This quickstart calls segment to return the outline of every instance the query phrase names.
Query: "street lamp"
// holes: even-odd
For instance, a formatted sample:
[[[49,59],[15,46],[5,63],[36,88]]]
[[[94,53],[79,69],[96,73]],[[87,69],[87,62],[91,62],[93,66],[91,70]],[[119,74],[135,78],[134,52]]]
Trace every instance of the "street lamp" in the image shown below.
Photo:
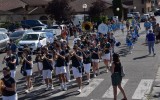
[[[116,8],[116,11],[120,11],[120,8]]]
[[[87,4],[83,4],[82,7],[84,10],[84,22],[85,20],[85,9],[87,9]]]

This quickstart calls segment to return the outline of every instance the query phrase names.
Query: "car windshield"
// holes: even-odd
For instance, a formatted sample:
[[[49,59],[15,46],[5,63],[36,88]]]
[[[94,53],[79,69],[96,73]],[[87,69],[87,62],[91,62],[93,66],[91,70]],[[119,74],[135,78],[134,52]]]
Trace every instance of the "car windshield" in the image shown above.
[[[0,28],[0,31],[3,32],[7,32],[7,30],[2,28]]]
[[[49,38],[52,38],[53,36],[53,34],[49,32],[46,32],[46,36]]]
[[[24,40],[38,40],[39,34],[27,34],[21,39]]]
[[[51,26],[52,29],[59,29],[61,27],[57,26]]]
[[[22,31],[18,31],[20,32],[13,32],[11,35],[10,33],[10,37],[19,37],[24,36],[22,35],[26,32]]]

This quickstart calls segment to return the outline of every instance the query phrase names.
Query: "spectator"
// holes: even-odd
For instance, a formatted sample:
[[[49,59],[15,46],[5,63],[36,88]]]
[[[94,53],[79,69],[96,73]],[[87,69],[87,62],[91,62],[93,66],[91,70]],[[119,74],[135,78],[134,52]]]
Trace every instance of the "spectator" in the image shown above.
[[[156,55],[154,49],[155,39],[155,35],[152,30],[149,30],[149,35],[148,33],[146,37],[148,45],[149,55],[151,54],[151,50],[152,48],[153,56],[155,56]]]
[[[121,63],[119,57],[119,55],[117,54],[113,54],[113,62],[111,68],[111,73],[112,73],[111,77],[113,88],[114,100],[117,100],[117,86],[122,93],[124,98],[120,100],[127,100],[126,94],[125,94],[124,90],[121,85],[122,80],[121,71]]]

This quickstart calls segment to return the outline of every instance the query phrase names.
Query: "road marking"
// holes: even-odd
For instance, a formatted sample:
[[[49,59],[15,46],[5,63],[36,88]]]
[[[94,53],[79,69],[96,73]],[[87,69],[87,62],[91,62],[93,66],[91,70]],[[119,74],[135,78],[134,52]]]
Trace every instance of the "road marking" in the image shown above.
[[[105,93],[102,97],[103,98],[114,98],[113,93],[113,86],[110,86],[110,87]],[[121,85],[123,89],[125,85],[128,81],[128,79],[123,79]],[[117,96],[120,92],[120,91],[118,88],[117,92]]]
[[[93,79],[90,83],[90,84],[83,88],[81,94],[75,97],[87,97],[99,84],[105,79]]]
[[[58,92],[58,93],[56,93],[50,96],[51,97],[57,97],[62,95],[67,91],[62,91],[59,87]],[[61,92],[59,92],[59,91],[60,91]]]
[[[133,96],[132,95],[132,99],[141,99],[145,98],[147,94],[149,94],[150,91],[153,83],[153,80],[151,79],[142,79],[137,88]]]

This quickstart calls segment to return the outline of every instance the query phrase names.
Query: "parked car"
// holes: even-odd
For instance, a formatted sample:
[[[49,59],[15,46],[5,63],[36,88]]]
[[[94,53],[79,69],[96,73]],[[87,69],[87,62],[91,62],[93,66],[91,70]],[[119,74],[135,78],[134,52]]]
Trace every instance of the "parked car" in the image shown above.
[[[40,42],[42,46],[46,46],[47,42],[46,33],[44,32],[30,32],[26,34],[25,34],[19,42],[18,45],[18,51],[19,53],[23,51],[24,47],[25,45],[26,47],[26,45],[30,48],[31,52],[36,53],[38,47],[38,43]]]
[[[56,36],[60,36],[61,34],[61,30],[62,32],[61,26],[54,24],[56,25],[54,25],[50,27],[47,28],[49,29],[53,29],[53,30],[56,35]]]
[[[57,37],[51,32],[44,32],[46,33],[47,43],[53,43],[55,38]]]
[[[150,15],[148,14],[143,14],[141,17],[141,22],[144,22],[150,18]]]
[[[156,16],[160,16],[160,10],[158,10],[154,12],[155,17]]]
[[[7,50],[6,49],[7,43],[9,43],[9,37],[7,36],[8,35],[3,32],[0,32],[0,52]]]
[[[42,26],[46,28],[47,26],[48,25],[44,24],[39,20],[25,20],[21,21],[21,24],[23,28],[30,28],[38,26]]]
[[[9,33],[7,29],[5,28],[0,28],[0,32],[2,32],[8,35],[9,37]]]
[[[31,30],[25,30],[21,31],[16,31],[10,34],[9,37],[10,39],[14,41],[18,40],[22,38],[24,34],[31,32],[34,32]]]
[[[132,13],[134,17],[140,17],[140,13],[138,12],[130,12],[131,15]]]

